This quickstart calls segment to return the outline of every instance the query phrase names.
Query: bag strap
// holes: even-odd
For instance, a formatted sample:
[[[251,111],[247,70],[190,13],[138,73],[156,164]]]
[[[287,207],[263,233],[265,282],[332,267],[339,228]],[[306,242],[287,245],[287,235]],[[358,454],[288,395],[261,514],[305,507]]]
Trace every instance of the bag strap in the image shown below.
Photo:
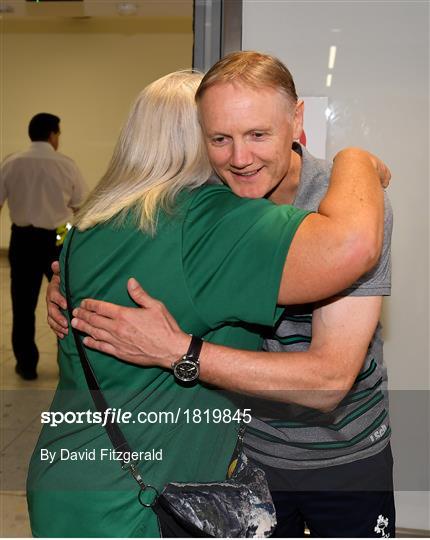
[[[89,361],[78,331],[72,327],[73,334],[76,346],[89,390],[97,410],[101,412],[106,421],[104,421],[104,426],[115,451],[125,452],[131,457],[132,451],[124,435],[115,420],[114,414],[108,405],[106,400],[101,390],[95,374]],[[154,487],[144,483],[143,479],[137,467],[139,461],[126,461],[122,459],[121,466],[123,470],[128,470],[140,487],[139,500],[143,506],[150,507],[154,505],[156,498],[152,504],[143,503],[141,498],[142,492],[149,488],[153,490],[158,497],[158,492]],[[64,265],[64,280],[68,312],[70,323],[73,317],[71,297],[69,281],[69,264],[68,262],[71,242],[76,229],[74,227],[69,233],[69,239],[65,254]]]

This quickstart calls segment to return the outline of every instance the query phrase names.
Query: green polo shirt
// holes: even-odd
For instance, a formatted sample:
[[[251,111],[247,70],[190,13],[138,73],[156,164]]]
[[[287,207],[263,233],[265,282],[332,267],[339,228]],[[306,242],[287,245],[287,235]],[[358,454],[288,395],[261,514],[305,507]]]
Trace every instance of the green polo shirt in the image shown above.
[[[152,237],[136,228],[134,214],[131,210],[121,223],[114,220],[74,234],[69,257],[70,288],[74,307],[88,296],[127,306],[134,306],[126,290],[127,278],[134,276],[148,293],[163,301],[185,331],[199,335],[212,342],[243,349],[256,350],[262,345],[258,325],[272,326],[280,313],[276,305],[284,263],[292,238],[307,212],[288,206],[276,206],[266,200],[239,199],[225,186],[206,186],[190,192],[186,190],[178,196],[172,213],[160,212],[156,235]],[[104,427],[85,418],[83,422],[73,421],[78,412],[95,411],[70,330],[69,335],[60,342],[60,380],[50,412],[69,412],[70,423],[64,422],[55,427],[45,423],[31,461],[28,482],[28,499],[32,530],[35,536],[78,537],[152,537],[159,535],[156,518],[151,510],[142,507],[137,500],[138,486],[131,477],[109,453],[112,448]],[[122,413],[131,413],[131,420],[120,424],[132,450],[143,454],[139,468],[145,481],[160,490],[168,482],[206,482],[223,480],[236,442],[238,422],[233,419],[235,409],[227,394],[200,383],[186,387],[177,382],[170,371],[135,366],[89,349],[88,356],[109,405]],[[64,249],[60,265],[64,269]]]

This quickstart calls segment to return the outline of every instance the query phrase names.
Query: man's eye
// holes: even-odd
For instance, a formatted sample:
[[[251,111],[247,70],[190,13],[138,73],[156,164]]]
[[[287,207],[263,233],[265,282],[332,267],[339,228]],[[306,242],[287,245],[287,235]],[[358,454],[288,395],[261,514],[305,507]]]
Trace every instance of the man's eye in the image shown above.
[[[263,132],[253,132],[252,134],[255,139],[260,139],[264,137],[265,133]]]
[[[218,137],[213,137],[211,140],[213,144],[222,144],[226,141],[225,137],[221,136],[216,136]]]

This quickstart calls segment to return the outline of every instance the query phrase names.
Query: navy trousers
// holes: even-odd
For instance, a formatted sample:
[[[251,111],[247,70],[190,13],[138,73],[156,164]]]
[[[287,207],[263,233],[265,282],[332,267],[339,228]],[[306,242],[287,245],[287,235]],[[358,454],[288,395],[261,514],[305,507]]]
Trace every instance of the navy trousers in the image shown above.
[[[258,464],[266,473],[276,510],[278,523],[274,537],[303,537],[306,525],[312,537],[332,537],[391,538],[395,537],[395,511],[392,474],[393,462],[390,444],[384,450],[374,456],[351,463],[318,469],[298,470],[276,469]]]
[[[15,357],[18,365],[22,370],[30,373],[35,372],[39,357],[39,353],[35,341],[35,311],[42,282],[44,275],[49,281],[52,276],[51,263],[59,258],[60,248],[56,246],[56,230],[47,230],[30,226],[26,227],[19,227],[13,224],[9,250],[9,257],[11,276],[11,290],[13,317],[12,334],[12,344]]]

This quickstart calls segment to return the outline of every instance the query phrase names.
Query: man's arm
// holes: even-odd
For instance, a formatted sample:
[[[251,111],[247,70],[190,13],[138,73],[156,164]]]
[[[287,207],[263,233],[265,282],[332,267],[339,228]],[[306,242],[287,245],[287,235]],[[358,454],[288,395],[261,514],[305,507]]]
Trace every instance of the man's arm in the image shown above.
[[[200,360],[200,380],[226,390],[283,402],[291,402],[323,410],[330,410],[340,402],[352,386],[362,366],[369,345],[378,322],[381,308],[381,297],[345,297],[328,300],[313,311],[312,340],[309,351],[275,353],[243,351],[204,342]],[[129,291],[132,297],[143,308],[124,308],[106,302],[86,300],[74,312],[73,326],[89,335],[84,340],[85,345],[135,364],[170,369],[172,362],[180,358],[188,348],[190,337],[181,331],[176,322],[164,305],[146,294],[134,280],[129,281]]]
[[[237,351],[226,349],[221,353],[215,345],[206,343],[201,368],[201,380],[227,390],[284,402],[289,402],[326,411],[334,408],[349,391],[362,367],[370,343],[379,320],[382,302],[382,297],[342,297],[328,300],[314,310],[312,322],[312,339],[309,349],[303,352],[293,352],[271,353],[242,351],[236,356]]]

